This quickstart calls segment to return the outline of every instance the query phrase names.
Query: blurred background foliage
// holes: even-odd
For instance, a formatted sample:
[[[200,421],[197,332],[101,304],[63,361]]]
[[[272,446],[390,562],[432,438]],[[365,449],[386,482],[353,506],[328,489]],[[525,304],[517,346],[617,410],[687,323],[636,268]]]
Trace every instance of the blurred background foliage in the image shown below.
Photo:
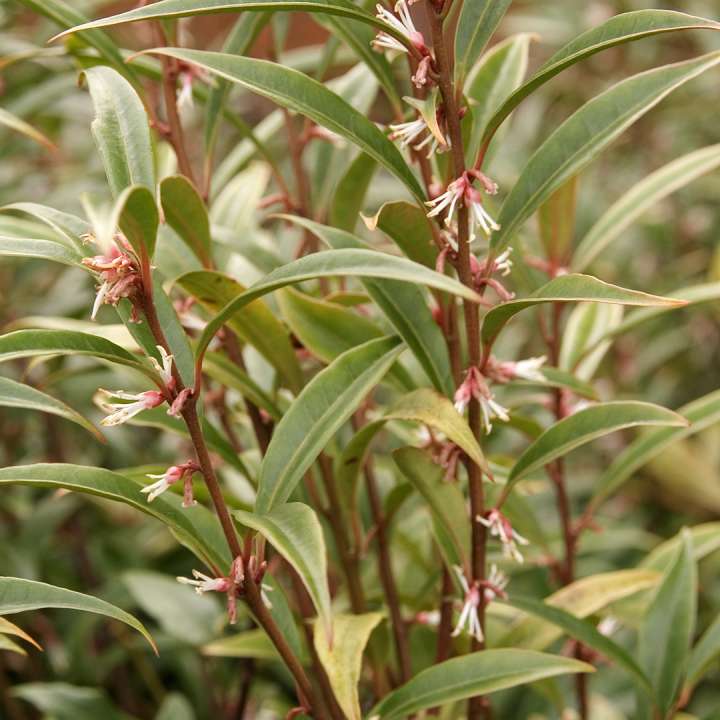
[[[62,720],[133,717],[167,720],[232,716],[253,660],[237,661],[214,657],[212,641],[221,635],[224,608],[212,598],[194,596],[175,584],[173,575],[187,574],[188,555],[161,525],[119,505],[72,495],[4,487],[0,504],[0,572],[100,594],[146,619],[161,647],[156,659],[130,630],[85,614],[46,612],[25,617],[22,623],[46,648],[27,657],[0,651],[0,713],[11,720],[45,715]],[[82,194],[103,196],[108,189],[89,129],[93,113],[87,90],[78,87],[77,63],[62,44],[44,44],[59,28],[10,0],[0,1],[0,106],[39,128],[57,147],[53,151],[0,127],[0,205],[30,200],[82,215]],[[586,534],[579,559],[578,576],[636,565],[651,549],[685,525],[712,522],[720,513],[720,427],[711,427],[665,451],[641,471],[601,512],[601,532]],[[659,294],[720,279],[720,173],[714,171],[651,207],[592,265],[591,272],[606,281]],[[720,313],[716,304],[704,304],[664,315],[617,339],[603,356],[594,382],[602,398],[639,397],[674,409],[719,387]],[[575,235],[579,240],[603,212],[647,174],[685,153],[718,142],[718,75],[710,72],[679,89],[627,132],[580,177]],[[512,119],[512,131],[495,151],[489,173],[507,189],[533,150],[572,111],[623,76],[720,48],[716,33],[693,32],[670,35],[610,49],[570,68],[522,104]],[[3,465],[63,460],[115,468],[144,466],[160,471],[176,456],[178,440],[154,428],[123,427],[113,430],[111,444],[92,442],[83,429],[54,416],[0,408],[0,439]],[[516,32],[534,32],[529,73],[571,37],[619,12],[659,6],[717,20],[718,0],[641,1],[516,0],[494,42]],[[0,325],[7,329],[34,323],[26,318],[66,316],[84,324],[93,298],[93,284],[79,271],[36,261],[3,259],[0,263]],[[293,233],[271,238],[255,205],[269,183],[267,170],[248,153],[233,166],[242,137],[225,122],[216,155],[219,182],[213,193],[226,192],[232,231],[288,258]],[[95,421],[99,416],[91,401],[95,389],[107,384],[111,371],[81,361],[51,361],[29,369],[23,379],[53,393]],[[279,663],[260,662],[253,689],[255,717],[274,717],[288,709],[293,684]],[[309,71],[317,64],[328,36],[309,16],[292,17],[282,60]],[[632,433],[603,441],[570,461],[570,486],[577,497],[587,497],[593,477],[610,462]],[[720,552],[708,552],[700,566],[700,626],[720,612]],[[209,49],[219,48],[230,24],[226,15],[183,22],[184,44]],[[505,333],[499,355],[533,354],[536,326],[531,316]],[[603,719],[622,718],[627,689],[611,671],[593,689],[608,699]],[[270,105],[250,94],[233,89],[230,107],[252,126],[269,114]],[[700,718],[720,706],[720,672],[700,687],[689,710]],[[396,564],[405,603],[427,610],[412,562]],[[545,595],[545,571],[531,564],[513,576],[514,586]],[[529,486],[538,519],[554,525],[553,497],[545,485]],[[191,151],[199,158],[202,150],[201,105],[184,115]],[[113,32],[121,45],[133,51],[153,44],[138,26],[127,26]],[[72,6],[92,17],[119,11],[132,3],[73,0]],[[402,530],[408,558],[423,550],[410,547],[423,522],[410,503]],[[43,237],[46,227],[21,216],[0,213],[0,228],[26,226],[30,237]],[[373,212],[387,196],[388,179],[378,175],[366,197],[365,208]],[[539,695],[516,710],[512,717],[555,716]],[[528,265],[512,275],[520,291],[527,292],[543,281]],[[534,220],[520,238],[526,254],[540,256],[539,233]],[[230,258],[234,275],[249,283],[259,272],[239,254]],[[166,238],[160,252],[181,271],[187,261],[171,238]],[[271,133],[267,144],[283,169],[288,162],[281,133]],[[342,75],[356,60],[341,47],[330,75]],[[499,459],[520,443],[510,432],[491,449]],[[389,121],[387,107],[378,99],[368,113],[379,122]],[[265,31],[252,48],[255,55],[267,56],[272,47]],[[243,480],[226,472],[225,479],[243,503]],[[253,358],[255,377],[273,378],[260,356]],[[418,627],[414,661],[421,667],[426,661]],[[379,467],[380,476],[389,484],[390,469]],[[21,685],[11,698],[7,685]],[[250,451],[244,461],[258,462]]]

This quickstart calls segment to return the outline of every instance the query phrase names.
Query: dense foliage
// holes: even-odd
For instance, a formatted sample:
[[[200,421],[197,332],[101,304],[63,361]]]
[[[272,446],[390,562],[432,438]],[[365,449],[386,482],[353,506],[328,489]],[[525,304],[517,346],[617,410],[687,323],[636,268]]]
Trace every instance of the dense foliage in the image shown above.
[[[716,103],[720,39],[717,3],[688,0],[649,10],[642,1],[400,0],[376,5],[358,0],[164,0],[139,4],[86,0],[6,0],[0,7],[0,437],[4,456],[0,476],[0,715],[78,720],[298,717],[395,720],[424,714],[450,718],[707,719],[720,718],[720,529],[718,348],[720,343],[717,237],[720,152]]]

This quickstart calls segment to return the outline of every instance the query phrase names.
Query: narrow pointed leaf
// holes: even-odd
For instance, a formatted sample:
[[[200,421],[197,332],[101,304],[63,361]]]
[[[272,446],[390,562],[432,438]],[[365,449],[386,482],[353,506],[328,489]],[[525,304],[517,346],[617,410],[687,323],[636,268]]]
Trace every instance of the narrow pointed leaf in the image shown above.
[[[220,77],[237,83],[292,111],[301,113],[320,125],[352,142],[396,176],[420,203],[425,199],[422,188],[395,145],[364,115],[322,84],[297,71],[269,61],[210,52],[177,48],[157,48],[147,52],[174,57],[197,66]]]
[[[678,409],[678,414],[685,418],[689,424],[678,427],[657,428],[642,435],[624,449],[613,461],[595,485],[593,496],[590,503],[591,508],[595,508],[617,490],[636,471],[672,444],[698,433],[720,421],[720,391],[715,391]]]
[[[720,63],[720,52],[713,52],[699,58],[650,70],[622,81],[587,103],[555,130],[530,159],[503,205],[498,220],[502,228],[491,236],[492,251],[496,254],[507,246],[524,222],[564,183],[578,173],[626,129],[670,93],[684,83]]]
[[[684,532],[684,538],[673,563],[666,574],[646,612],[639,632],[638,645],[639,659],[654,686],[662,716],[666,717],[676,697],[685,671],[696,620],[697,602],[696,588],[697,574],[690,535]]]
[[[159,215],[153,192],[145,186],[139,185],[134,185],[125,189],[118,198],[116,205],[118,224],[123,233],[138,256],[142,258],[152,259],[154,253],[159,222]]]
[[[34,330],[20,330],[0,336],[0,362],[22,358],[55,355],[80,355],[91,356],[130,367],[144,374],[156,382],[157,378],[155,371],[138,357],[112,342],[104,338],[86,333],[70,331],[32,329]]]
[[[719,614],[703,634],[692,650],[688,661],[688,665],[686,681],[686,686],[693,688],[717,660],[720,655],[720,616]]]
[[[280,660],[280,656],[272,642],[264,630],[258,628],[237,633],[211,642],[202,647],[202,654],[211,657],[238,658],[249,658],[261,660]]]
[[[147,116],[141,101],[134,89],[120,74],[108,67],[98,66],[86,70],[85,73],[95,109],[95,116],[91,128],[102,159],[109,184],[114,196],[119,196],[125,188],[135,184],[142,185],[154,192],[155,182],[154,159]]]
[[[594,672],[592,666],[572,659],[527,650],[505,649],[491,649],[447,660],[421,672],[405,684],[390,693],[369,712],[369,717],[377,716],[381,720],[394,720],[408,717],[425,709],[442,705],[555,676],[583,672]]]
[[[399,280],[409,283],[421,283],[475,301],[480,300],[475,292],[452,279],[403,258],[367,250],[344,249],[315,253],[296,260],[275,270],[224,307],[208,324],[199,339],[196,354],[201,355],[216,333],[232,316],[254,300],[280,287],[322,277],[350,276]]]
[[[327,559],[322,527],[314,511],[305,504],[293,502],[279,506],[263,515],[237,510],[234,514],[239,523],[261,533],[270,543],[295,569],[305,586],[316,608],[323,626],[329,633],[332,623],[330,596],[327,581]]]
[[[265,514],[288,498],[301,478],[338,429],[345,423],[368,394],[382,378],[404,348],[397,337],[389,337],[370,341],[341,355],[308,383],[277,425],[261,467],[256,508],[256,513]]]
[[[15,484],[37,487],[60,488],[101,497],[128,505],[160,520],[175,534],[179,541],[205,563],[225,570],[230,563],[229,554],[220,527],[212,513],[204,507],[182,508],[181,498],[171,493],[164,493],[151,503],[147,502],[146,496],[140,492],[141,485],[122,475],[105,469],[57,463],[0,468],[0,486]]]
[[[330,224],[334,227],[350,232],[354,230],[360,215],[368,188],[377,168],[377,162],[365,153],[360,153],[350,166],[341,179],[334,193],[332,204],[330,210]]]
[[[602,436],[621,429],[643,425],[657,426],[688,427],[688,421],[677,413],[649,403],[628,401],[618,401],[598,404],[579,411],[557,422],[542,434],[520,457],[513,467],[508,478],[507,489],[519,480],[578,447]]]
[[[185,176],[175,175],[164,178],[160,184],[160,198],[166,222],[192,251],[204,266],[208,266],[211,262],[211,240],[209,220],[206,207],[202,199],[193,185]]]
[[[542,85],[568,67],[601,51],[621,44],[664,33],[697,29],[720,30],[720,23],[675,11],[650,9],[630,12],[617,15],[598,26],[589,30],[577,37],[558,51],[537,71],[533,77],[510,96],[489,122],[485,134],[485,140],[489,139],[501,124],[524,99]]]
[[[692,152],[667,164],[644,178],[616,201],[595,223],[575,249],[572,258],[572,268],[577,271],[582,271],[601,254],[610,244],[621,236],[646,210],[659,201],[698,178],[720,167],[720,145],[713,145]]]
[[[150,634],[142,624],[130,614],[111,604],[98,598],[44,583],[12,577],[0,577],[0,615],[6,615],[33,610],[50,608],[71,609],[103,615],[124,623],[141,633],[157,654],[157,648]]]
[[[640,689],[649,694],[653,692],[650,682],[644,672],[630,654],[622,647],[598,631],[594,625],[562,609],[532,598],[520,597],[514,594],[507,602],[507,604],[531,615],[542,619],[559,627],[569,636],[581,642],[599,653],[625,671],[632,677]]]
[[[475,0],[463,3],[460,12],[455,39],[455,80],[461,86],[468,71],[480,57],[488,42],[510,6],[512,0]]]
[[[429,308],[426,300],[419,288],[408,283],[386,280],[363,279],[363,283],[369,294],[384,313],[415,356],[435,388],[449,396],[454,392],[454,388],[447,345],[443,335]],[[350,233],[316,223],[302,218],[294,217],[292,221],[307,228],[335,250],[350,249],[367,249],[367,245]]]
[[[314,645],[339,705],[349,720],[362,720],[362,713],[360,707],[358,688],[362,666],[362,659],[364,650],[371,633],[383,618],[382,614],[376,612],[357,615],[342,614],[334,617],[332,623],[332,632],[330,636],[321,623],[316,623],[314,633]]]
[[[104,435],[79,413],[60,401],[47,394],[29,386],[4,377],[0,377],[0,406],[15,408],[29,409],[56,415],[79,425],[91,433],[101,442],[105,442]]]
[[[46,148],[53,151],[57,150],[56,146],[44,134],[22,119],[14,115],[8,111],[0,107],[0,125],[4,126],[29,138],[42,145]]]
[[[59,242],[42,239],[24,239],[4,236],[0,236],[0,256],[7,257],[14,257],[31,258],[47,260],[75,267],[81,267],[81,255],[66,245]]]
[[[637,291],[630,290],[604,282],[592,276],[577,274],[570,274],[553,279],[528,297],[503,303],[490,310],[484,317],[481,331],[483,345],[491,345],[506,323],[521,310],[540,304],[551,302],[597,302],[635,306],[655,306],[664,307],[683,306],[685,302],[678,299],[657,296]]]

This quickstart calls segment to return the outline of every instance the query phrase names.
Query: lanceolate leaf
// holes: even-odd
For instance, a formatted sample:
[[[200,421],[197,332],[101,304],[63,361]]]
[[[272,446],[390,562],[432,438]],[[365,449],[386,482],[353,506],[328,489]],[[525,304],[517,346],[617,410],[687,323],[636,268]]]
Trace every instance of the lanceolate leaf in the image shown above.
[[[599,302],[635,306],[677,307],[687,304],[682,300],[652,295],[615,286],[588,275],[572,274],[555,278],[526,298],[515,300],[500,304],[488,312],[484,318],[481,331],[483,344],[487,346],[492,344],[506,323],[516,314],[524,309],[548,302]]]
[[[546,621],[561,628],[566,634],[598,652],[627,672],[644,692],[651,694],[653,691],[649,680],[641,668],[629,653],[619,645],[598,631],[591,623],[576,616],[562,609],[532,598],[520,597],[514,594],[507,602],[509,605]]]
[[[354,231],[356,223],[359,219],[368,187],[377,168],[377,162],[365,153],[359,153],[340,181],[335,191],[330,212],[330,224],[334,227],[350,232]]]
[[[684,675],[695,625],[697,597],[696,593],[697,575],[690,535],[684,532],[684,540],[678,551],[674,562],[666,574],[645,614],[639,633],[639,659],[654,686],[662,716],[666,717],[674,701]],[[651,717],[651,713],[647,712],[646,717]]]
[[[532,651],[511,649],[491,649],[451,659],[433,666],[421,672],[404,685],[393,691],[371,710],[367,717],[377,717],[381,720],[392,720],[406,718],[425,709],[438,706],[559,675],[593,671],[592,666],[575,660]]]
[[[302,374],[287,330],[262,300],[257,300],[244,307],[243,312],[235,314],[228,322],[229,327],[243,340],[254,346],[282,375],[292,391],[297,392],[302,384]],[[241,295],[247,290],[231,277],[215,271],[197,271],[183,275],[177,283],[199,301],[201,305],[211,312],[216,312]]]
[[[42,259],[80,268],[82,256],[74,250],[62,243],[43,239],[23,239],[12,237],[0,236],[0,256],[9,257],[18,257]]]
[[[55,151],[57,148],[46,136],[27,122],[4,109],[0,108],[0,124],[29,138],[51,150]]]
[[[7,615],[27,611],[49,608],[71,609],[103,615],[127,624],[142,634],[157,654],[157,648],[152,638],[144,626],[130,614],[111,604],[98,598],[40,582],[10,577],[0,577],[0,615]]]
[[[315,253],[278,268],[227,305],[211,319],[199,339],[196,354],[201,355],[218,330],[236,313],[252,301],[280,287],[320,277],[347,276],[401,280],[408,283],[421,283],[476,301],[480,299],[474,291],[449,278],[403,258],[367,250],[344,249]]]
[[[256,513],[265,514],[288,498],[301,478],[334,434],[348,419],[367,395],[382,378],[404,348],[398,338],[390,337],[370,341],[341,355],[308,383],[277,425],[261,467],[256,508]]]
[[[522,225],[552,194],[570,178],[579,172],[628,127],[676,88],[720,62],[720,52],[713,52],[696,59],[654,69],[634,76],[615,85],[583,106],[551,134],[531,158],[502,206],[498,220],[502,228],[491,236],[492,251],[497,254],[505,248]]]
[[[147,187],[140,185],[134,185],[125,189],[118,198],[116,205],[118,224],[123,233],[138,256],[147,266],[154,255],[159,219],[159,215],[153,192]]]
[[[471,2],[463,3],[458,22],[455,40],[455,80],[461,86],[468,71],[480,57],[485,47],[511,4],[511,0],[475,0]]]
[[[218,53],[177,48],[156,48],[150,52],[177,58],[193,64],[223,78],[237,83],[293,111],[301,113],[320,125],[348,139],[390,171],[404,184],[418,201],[424,201],[424,194],[415,176],[406,164],[396,146],[366,117],[322,84],[295,70],[267,61]]]
[[[105,441],[104,436],[84,417],[64,403],[32,387],[4,377],[0,377],[0,406],[35,410],[59,416],[76,423],[94,435],[101,442]]]
[[[686,685],[692,688],[701,680],[703,676],[710,668],[720,655],[720,615],[718,615],[713,622],[702,635],[697,643],[692,650],[689,658],[686,682]]]
[[[91,128],[103,162],[110,187],[115,197],[119,196],[125,188],[135,184],[144,185],[153,193],[155,188],[154,159],[147,116],[139,97],[128,81],[111,68],[99,66],[85,70],[85,74],[95,109],[95,117]]]
[[[212,657],[237,658],[250,658],[262,660],[278,660],[279,656],[277,650],[263,629],[256,629],[248,630],[215,640],[205,645],[202,649],[202,654]]]
[[[383,618],[382,614],[376,612],[357,615],[336,615],[333,619],[331,636],[320,622],[315,624],[314,645],[341,708],[348,720],[362,720],[362,714],[359,701],[358,684],[361,672],[363,652],[371,633]]]
[[[520,103],[524,99],[542,85],[566,68],[603,50],[624,43],[659,34],[683,30],[701,29],[720,30],[720,23],[674,11],[650,9],[624,13],[613,17],[604,23],[582,34],[566,45],[548,60],[533,77],[510,96],[489,122],[485,132],[485,141],[489,140],[500,125]]]
[[[602,436],[621,429],[643,425],[657,425],[677,427],[687,427],[688,423],[683,417],[669,410],[649,403],[619,401],[598,404],[579,411],[557,422],[542,434],[520,457],[512,469],[508,478],[507,490],[519,480],[578,447]]]
[[[146,496],[140,492],[141,486],[123,475],[105,469],[67,464],[37,464],[25,466],[10,467],[0,469],[0,486],[14,484],[52,488],[62,488],[72,491],[94,495],[129,505],[160,520],[175,534],[179,541],[194,553],[201,561],[225,571],[229,565],[230,560],[225,541],[216,519],[209,510],[200,506],[184,509],[181,505],[181,498],[171,493],[164,493],[151,503],[147,502]]]
[[[364,279],[363,283],[369,294],[384,313],[416,357],[436,389],[449,396],[454,392],[450,363],[446,342],[438,325],[434,319],[423,294],[416,286],[391,280],[376,280]],[[336,250],[349,249],[366,249],[367,245],[349,233],[304,219],[295,217],[294,221],[307,228]]]
[[[289,503],[277,507],[263,515],[237,510],[234,514],[240,523],[261,533],[273,546],[294,568],[305,585],[326,631],[330,632],[332,621],[329,589],[327,583],[327,567],[326,550],[322,528],[314,511],[308,506],[301,503]]]
[[[678,409],[678,414],[685,418],[689,424],[678,427],[657,428],[642,435],[624,449],[614,460],[597,482],[589,508],[595,508],[617,490],[637,470],[670,445],[698,433],[720,421],[720,391],[715,391]]]
[[[166,222],[178,235],[193,252],[203,265],[207,266],[211,264],[211,241],[209,220],[206,207],[202,199],[193,185],[185,176],[175,175],[163,179],[160,185],[160,198]]]
[[[572,267],[578,271],[582,271],[607,248],[610,243],[622,236],[626,229],[652,205],[705,174],[720,167],[720,145],[713,145],[692,152],[673,161],[644,178],[627,192],[599,218],[573,252]]]
[[[100,359],[130,367],[144,374],[154,381],[158,379],[154,370],[139,358],[112,342],[101,337],[74,331],[48,330],[34,329],[32,330],[20,330],[0,336],[0,362],[22,358],[55,355],[83,355],[96,357]]]

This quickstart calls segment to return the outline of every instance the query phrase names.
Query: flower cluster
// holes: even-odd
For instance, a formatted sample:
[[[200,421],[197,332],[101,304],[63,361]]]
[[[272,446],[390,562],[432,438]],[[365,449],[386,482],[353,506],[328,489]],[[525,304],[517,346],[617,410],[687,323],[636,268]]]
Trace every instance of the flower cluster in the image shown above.
[[[394,28],[400,34],[408,40],[411,45],[424,55],[428,55],[428,49],[422,34],[415,26],[409,9],[407,0],[398,0],[394,7],[395,13],[388,10],[378,3],[376,7],[376,17]],[[380,31],[372,42],[374,48],[381,51],[388,50],[404,53],[408,52],[407,46],[388,33]]]
[[[528,540],[514,530],[510,522],[497,508],[488,511],[484,516],[477,516],[476,521],[488,528],[491,536],[499,539],[501,543],[504,556],[512,559],[517,562],[522,563],[524,559],[518,548],[518,544],[524,546],[529,544]]]
[[[250,557],[246,568],[242,557],[238,555],[233,562],[228,575],[220,577],[212,577],[197,570],[192,571],[192,578],[180,577],[176,578],[179,583],[194,587],[197,594],[201,595],[207,592],[218,592],[227,594],[227,611],[230,624],[235,624],[237,617],[237,609],[236,605],[237,597],[244,592],[244,585],[246,578],[246,573],[260,586],[262,600],[267,607],[272,608],[266,594],[273,589],[262,582],[267,566],[267,562],[258,563],[254,556]]]
[[[400,140],[401,147],[411,146],[415,150],[419,151],[428,146],[427,158],[430,158],[433,154],[445,152],[449,147],[449,142],[444,135],[437,136],[428,125],[425,119],[421,115],[412,121],[389,125],[391,130],[390,139],[395,140]]]
[[[170,466],[163,474],[148,474],[147,477],[157,481],[143,488],[139,491],[148,495],[147,500],[151,502],[175,483],[182,480],[184,485],[183,500],[183,507],[190,507],[196,504],[194,500],[192,478],[194,473],[200,470],[199,466],[195,461],[189,460],[183,464]]]
[[[534,357],[519,361],[500,361],[491,356],[486,364],[485,370],[485,374],[494,381],[500,383],[505,383],[517,379],[525,380],[531,382],[545,382],[546,378],[540,370],[546,361],[546,356]]]
[[[478,226],[487,237],[501,228],[484,208],[481,193],[472,185],[475,179],[480,180],[487,194],[497,194],[498,185],[477,170],[469,170],[448,185],[445,191],[425,204],[432,208],[428,213],[428,217],[435,217],[445,212],[445,225],[450,227],[453,222],[455,211],[459,203],[463,203],[468,209],[470,216],[470,241],[474,240],[476,236],[475,231]]]
[[[452,637],[456,637],[464,631],[479,642],[483,642],[484,636],[479,617],[479,609],[482,603],[486,605],[498,597],[506,597],[505,590],[509,581],[507,577],[493,563],[486,581],[469,581],[462,569],[458,566],[453,567],[463,592],[462,608],[456,625],[452,633]]]
[[[463,382],[458,388],[454,396],[455,408],[462,415],[471,399],[475,399],[480,405],[482,424],[487,435],[492,431],[492,419],[497,418],[504,422],[509,421],[508,410],[496,401],[483,375],[477,367],[470,367]]]
[[[113,245],[106,255],[100,255],[83,258],[82,264],[100,275],[100,281],[91,314],[91,319],[95,320],[102,303],[116,306],[122,298],[132,299],[138,292],[142,284],[139,268],[136,260],[129,252],[121,251],[117,246]]]

